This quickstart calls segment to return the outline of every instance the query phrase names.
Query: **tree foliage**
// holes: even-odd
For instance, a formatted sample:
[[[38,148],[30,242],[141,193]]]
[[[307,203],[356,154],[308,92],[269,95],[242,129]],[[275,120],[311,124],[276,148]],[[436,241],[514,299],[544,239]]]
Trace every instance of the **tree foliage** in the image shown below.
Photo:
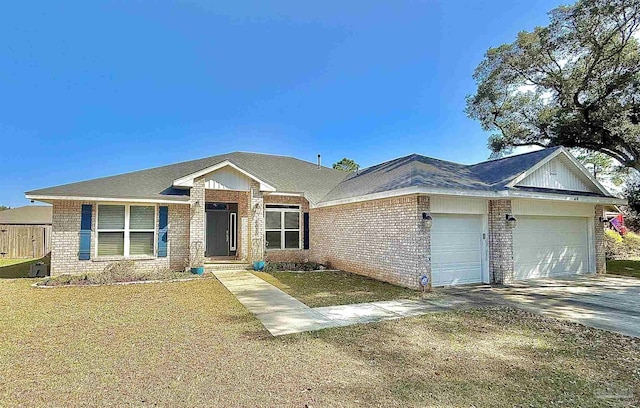
[[[467,113],[469,117],[479,120],[484,130],[493,132],[489,139],[489,145],[495,156],[510,152],[514,147],[535,145],[544,147],[561,145],[572,148],[579,147],[606,154],[625,166],[640,169],[640,47],[638,41],[640,34],[640,0],[581,0],[571,6],[562,6],[550,11],[550,24],[545,27],[537,27],[531,32],[521,31],[514,42],[489,49],[474,74],[477,85],[477,93],[467,97]]]
[[[333,169],[341,170],[347,172],[356,172],[360,168],[359,164],[354,161],[354,160],[348,158],[344,158],[339,161],[333,164]]]
[[[609,156],[603,153],[592,151],[585,149],[573,149],[572,153],[591,173],[597,180],[604,184],[611,184],[617,187],[622,186],[625,182],[629,173],[630,169],[621,165]]]
[[[9,209],[12,208],[7,206],[1,205],[0,205],[0,211]]]

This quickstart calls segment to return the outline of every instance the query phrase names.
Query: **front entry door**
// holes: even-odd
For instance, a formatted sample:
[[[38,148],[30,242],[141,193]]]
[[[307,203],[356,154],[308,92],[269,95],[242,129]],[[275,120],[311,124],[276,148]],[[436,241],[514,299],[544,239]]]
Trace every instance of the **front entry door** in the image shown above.
[[[229,237],[229,210],[214,210],[212,211],[207,211],[206,228],[207,233],[206,238],[206,257],[221,256],[229,256],[229,245],[228,241]]]

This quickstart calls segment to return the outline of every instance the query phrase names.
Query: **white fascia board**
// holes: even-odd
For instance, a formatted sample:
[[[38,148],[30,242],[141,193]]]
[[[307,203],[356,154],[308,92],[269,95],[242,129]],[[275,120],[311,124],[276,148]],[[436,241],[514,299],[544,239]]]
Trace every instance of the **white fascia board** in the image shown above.
[[[522,191],[508,191],[505,197],[508,198],[523,198],[545,200],[579,202],[586,203],[599,204],[626,205],[628,200],[614,197],[604,197],[582,196],[560,194],[548,193],[520,192]]]
[[[58,201],[62,200],[69,201],[86,201],[115,202],[144,203],[176,204],[181,204],[187,205],[191,204],[187,201],[179,200],[146,199],[138,198],[124,198],[102,197],[67,196],[32,195],[24,195],[28,199],[49,203],[52,201]]]
[[[275,187],[274,187],[255,176],[244,170],[227,160],[225,161],[201,170],[197,172],[184,176],[173,181],[173,186],[178,188],[183,187],[192,187],[194,179],[228,166],[248,177],[260,183],[260,191],[276,191]]]
[[[426,195],[460,196],[472,198],[502,199],[517,198],[523,198],[547,200],[579,202],[599,204],[617,204],[622,205],[626,204],[626,200],[612,197],[596,197],[546,193],[539,193],[509,190],[497,191],[478,191],[472,190],[450,189],[427,188],[421,187],[409,187],[405,188],[360,196],[344,199],[322,202],[312,206],[311,208],[318,208],[341,205],[374,200],[415,194]]]

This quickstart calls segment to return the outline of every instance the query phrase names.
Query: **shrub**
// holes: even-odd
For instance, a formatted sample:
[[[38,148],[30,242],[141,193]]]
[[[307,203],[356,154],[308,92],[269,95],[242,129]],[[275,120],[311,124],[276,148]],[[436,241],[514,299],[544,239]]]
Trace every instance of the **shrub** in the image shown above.
[[[135,263],[131,260],[123,260],[108,264],[104,269],[102,273],[96,275],[97,280],[102,284],[104,283],[133,281],[137,280]]]
[[[265,266],[264,272],[292,271],[305,271],[322,270],[327,269],[327,266],[318,263],[312,262],[268,262]]]
[[[640,258],[640,235],[630,232],[622,236],[615,231],[608,228],[605,232],[605,251],[607,259],[618,260]]]
[[[605,244],[605,253],[607,259],[623,259],[625,255],[626,249],[621,235],[615,231],[610,229],[606,229],[604,238]]]
[[[640,257],[640,236],[632,232],[628,232],[628,233],[624,235],[623,239],[626,252],[626,258],[636,258]]]
[[[186,272],[178,272],[167,269],[160,269],[148,271],[136,271],[135,263],[131,261],[117,261],[106,266],[103,272],[99,273],[67,274],[46,278],[36,284],[42,286],[90,285],[103,284],[109,284],[121,282],[145,281],[156,280],[166,280],[177,279],[196,276]]]

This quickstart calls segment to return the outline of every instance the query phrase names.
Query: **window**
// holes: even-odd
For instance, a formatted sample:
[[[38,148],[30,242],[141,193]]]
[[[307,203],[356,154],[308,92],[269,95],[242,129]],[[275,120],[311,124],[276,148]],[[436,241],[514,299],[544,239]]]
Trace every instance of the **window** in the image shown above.
[[[300,249],[300,210],[299,206],[283,205],[267,205],[265,213],[265,236],[267,249]]]
[[[156,206],[120,205],[98,205],[97,224],[97,256],[106,256],[155,255],[155,230]]]

